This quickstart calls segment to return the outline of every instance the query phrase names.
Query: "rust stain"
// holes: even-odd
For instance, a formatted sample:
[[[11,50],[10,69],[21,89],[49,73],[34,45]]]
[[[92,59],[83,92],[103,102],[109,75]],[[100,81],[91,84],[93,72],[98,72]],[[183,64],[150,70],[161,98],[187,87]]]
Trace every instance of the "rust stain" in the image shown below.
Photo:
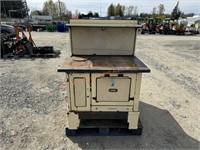
[[[61,67],[64,68],[85,69],[101,69],[105,70],[107,69],[116,70],[121,70],[134,69],[139,67],[134,63],[133,57],[126,56],[128,57],[122,56],[118,56],[114,57],[108,56],[85,56],[77,57],[73,56],[69,58],[68,58]]]

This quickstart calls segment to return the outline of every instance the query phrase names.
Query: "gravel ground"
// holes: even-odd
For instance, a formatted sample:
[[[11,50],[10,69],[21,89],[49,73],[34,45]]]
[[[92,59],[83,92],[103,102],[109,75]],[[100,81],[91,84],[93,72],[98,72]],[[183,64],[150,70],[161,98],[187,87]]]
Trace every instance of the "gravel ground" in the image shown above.
[[[150,35],[138,35],[136,54],[151,70],[151,74],[144,74],[142,83],[140,108],[141,112],[141,118],[144,128],[142,136],[108,136],[104,137],[98,136],[70,137],[65,137],[65,129],[67,122],[66,114],[67,110],[66,90],[65,83],[65,75],[62,73],[57,73],[57,69],[58,65],[63,63],[64,59],[70,55],[69,37],[69,33],[63,33],[33,32],[33,38],[37,45],[53,45],[55,49],[61,50],[61,54],[59,58],[43,59],[18,59],[0,60],[0,149],[36,149],[55,149],[59,150],[72,149],[200,149],[200,113],[199,109],[200,91],[200,36],[172,36]]]

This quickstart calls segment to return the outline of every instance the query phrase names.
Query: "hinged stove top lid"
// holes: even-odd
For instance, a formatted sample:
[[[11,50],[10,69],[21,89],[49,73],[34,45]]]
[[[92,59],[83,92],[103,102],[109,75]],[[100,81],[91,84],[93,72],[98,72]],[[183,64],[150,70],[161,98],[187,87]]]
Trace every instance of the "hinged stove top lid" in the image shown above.
[[[138,28],[142,26],[141,25],[137,25],[137,21],[131,20],[92,20],[86,19],[88,20],[84,19],[71,19],[70,22],[71,23],[66,25],[68,26],[79,27],[120,27],[125,28],[130,27],[134,27]]]
[[[129,20],[86,20],[78,19],[76,20],[71,20],[69,24],[66,25],[70,27],[70,31],[71,49],[72,55],[134,55],[137,30],[137,29],[141,26],[137,25],[137,21]]]

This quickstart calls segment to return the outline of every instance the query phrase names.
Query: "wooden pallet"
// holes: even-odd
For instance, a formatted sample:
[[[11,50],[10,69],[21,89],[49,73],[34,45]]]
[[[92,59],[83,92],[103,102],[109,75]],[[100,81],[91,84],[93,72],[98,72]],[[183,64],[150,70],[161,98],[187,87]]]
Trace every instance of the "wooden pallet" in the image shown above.
[[[100,119],[94,120],[81,120],[79,128],[77,130],[73,130],[66,128],[66,135],[69,136],[98,136],[96,135],[105,136],[118,136],[137,135],[141,135],[142,133],[143,128],[142,124],[140,120],[138,122],[138,129],[128,129],[128,125],[127,120],[102,120],[104,119],[98,120]]]
[[[26,58],[30,58],[32,56],[28,55],[15,55],[10,53],[2,56],[4,57],[2,58],[6,59],[10,59],[15,58],[13,59]]]
[[[30,54],[20,55],[15,55],[11,53],[4,55],[3,56],[4,59],[8,59],[15,58],[13,59],[26,58],[54,58],[60,55],[60,51],[54,51],[53,53],[41,54],[37,53],[39,54],[34,54],[28,55]]]
[[[52,53],[42,54],[32,54],[29,56],[33,57],[46,58],[52,58],[56,57],[60,55],[60,51],[56,51]]]

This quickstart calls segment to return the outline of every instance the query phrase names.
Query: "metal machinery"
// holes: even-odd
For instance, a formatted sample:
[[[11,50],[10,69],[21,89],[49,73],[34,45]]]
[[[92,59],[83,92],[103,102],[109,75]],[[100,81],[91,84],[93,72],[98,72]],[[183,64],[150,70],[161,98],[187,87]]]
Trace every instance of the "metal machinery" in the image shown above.
[[[126,129],[136,134],[142,134],[142,127],[139,120],[139,99],[142,73],[147,73],[151,71],[135,56],[135,48],[137,29],[140,27],[136,21],[130,20],[71,20],[68,25],[70,30],[71,50],[72,56],[66,59],[63,65],[59,66],[58,71],[66,74],[66,81],[68,96],[68,123],[67,134],[75,134],[84,129],[88,128],[93,129],[99,129],[99,133],[104,134],[111,133],[111,130],[121,128]]]
[[[0,58],[16,58],[27,57],[25,58],[34,57],[47,57],[47,58],[51,57],[55,57],[59,56],[60,52],[61,51],[55,50],[54,50],[53,46],[43,46],[37,47],[32,38],[30,26],[27,27],[28,32],[29,34],[29,38],[27,38],[23,30],[23,28],[19,28],[16,24],[15,29],[15,35],[10,34],[6,33],[1,33],[1,45],[0,54]],[[19,36],[19,29],[20,29],[22,33],[22,37]]]
[[[160,22],[161,24],[161,18],[149,18],[145,21],[147,22],[143,24],[142,27],[141,34],[149,33],[150,34],[155,34],[156,32],[162,34],[162,30],[160,30],[160,24],[161,26]]]

